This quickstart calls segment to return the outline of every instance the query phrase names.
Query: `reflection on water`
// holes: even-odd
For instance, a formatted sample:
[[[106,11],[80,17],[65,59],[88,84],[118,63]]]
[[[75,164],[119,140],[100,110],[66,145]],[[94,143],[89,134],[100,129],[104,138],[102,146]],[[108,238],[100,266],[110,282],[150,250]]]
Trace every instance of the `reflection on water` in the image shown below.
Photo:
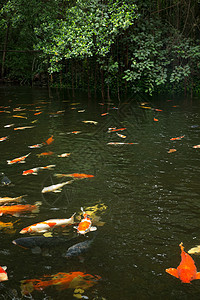
[[[4,299],[22,299],[20,288],[20,281],[58,273],[81,272],[89,274],[96,274],[103,279],[83,294],[91,299],[189,299],[198,298],[200,287],[199,281],[193,281],[191,286],[183,284],[166,273],[165,269],[171,266],[178,266],[180,259],[179,243],[183,241],[186,251],[200,243],[200,233],[198,224],[200,204],[199,199],[199,149],[192,146],[199,144],[200,118],[199,114],[200,106],[197,98],[192,101],[176,99],[172,101],[161,99],[145,105],[154,109],[142,108],[139,101],[129,101],[118,105],[117,101],[112,104],[100,105],[101,101],[89,101],[81,94],[74,100],[63,91],[52,91],[51,98],[45,89],[4,87],[0,88],[1,106],[11,106],[0,113],[0,137],[8,136],[8,140],[0,142],[1,157],[0,162],[0,172],[4,172],[12,182],[12,185],[0,186],[0,197],[16,197],[27,194],[23,204],[41,201],[40,212],[36,214],[26,214],[18,217],[10,216],[1,216],[1,222],[15,222],[12,232],[0,231],[0,246],[1,265],[7,265],[9,281],[1,283],[0,292]],[[14,246],[11,241],[20,237],[19,231],[28,225],[52,218],[68,218],[75,212],[80,213],[80,207],[96,206],[99,202],[105,204],[108,210],[100,217],[105,226],[99,226],[95,240],[88,252],[84,256],[84,261],[74,258],[68,261],[61,255],[68,250],[63,246],[55,247],[46,255],[34,255],[30,251]],[[55,177],[54,173],[67,174],[78,173],[93,174],[94,178],[75,180],[71,185],[64,187],[61,193],[40,193],[44,187],[63,182],[68,179]],[[56,299],[73,298],[73,292],[68,290],[58,291],[51,286],[43,291],[34,291],[30,299]],[[46,165],[56,165],[55,170],[40,170],[37,175],[21,176],[24,170]],[[24,164],[8,165],[6,161],[30,153]],[[53,134],[54,142],[39,149],[29,149],[28,146],[44,142]],[[108,128],[127,128],[122,133],[128,137],[124,140],[114,132],[108,134]],[[54,233],[58,235],[76,235],[76,230],[72,229]],[[14,122],[14,127],[36,126],[28,129],[14,131],[12,127],[3,127]],[[131,145],[106,145],[110,142],[118,142],[139,143]],[[200,260],[198,256],[193,256],[198,270],[200,269]],[[50,150],[53,155],[43,156],[36,155]],[[57,156],[63,153],[72,153],[69,157],[61,158]],[[13,113],[12,109],[19,107],[27,109]],[[98,122],[97,124],[82,123],[86,120]],[[28,118],[12,117],[14,113]],[[181,136],[185,136],[179,140],[169,140]],[[176,152],[168,153],[169,149],[176,149]],[[33,114],[42,111],[38,116]],[[78,130],[81,133],[71,133]],[[157,112],[155,108],[163,110]],[[37,120],[36,124],[31,122]]]

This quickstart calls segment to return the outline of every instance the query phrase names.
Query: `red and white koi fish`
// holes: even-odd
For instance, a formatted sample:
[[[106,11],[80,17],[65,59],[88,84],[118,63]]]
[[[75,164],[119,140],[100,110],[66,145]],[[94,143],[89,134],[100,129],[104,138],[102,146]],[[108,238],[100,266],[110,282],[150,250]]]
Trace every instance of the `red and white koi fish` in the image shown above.
[[[200,148],[200,145],[196,145],[194,146],[192,147],[194,148]]]
[[[184,138],[184,136],[180,136],[180,137],[171,138],[170,140],[182,140],[180,139]]]
[[[35,148],[39,148],[43,147],[44,144],[37,144],[33,145],[27,147],[33,149]]]
[[[198,279],[200,279],[200,272],[197,272],[197,270],[194,261],[190,255],[184,251],[183,243],[180,243],[181,253],[181,261],[178,267],[177,268],[172,268],[166,269],[166,272],[175,277],[180,279],[183,283],[189,283],[193,280]]]
[[[8,279],[8,277],[6,271],[7,267],[5,266],[1,267],[0,265],[0,282],[5,281],[9,280]]]
[[[80,131],[73,131],[71,132],[66,133],[68,134],[78,134],[82,132]]]
[[[17,158],[16,158],[12,160],[7,160],[8,165],[9,164],[20,163],[25,163],[25,159],[32,153],[28,153],[27,155]]]
[[[60,227],[58,226],[64,227],[68,225],[70,225],[74,224],[74,217],[76,213],[75,213],[68,219],[51,219],[41,222],[34,224],[22,229],[20,232],[21,234],[30,233],[36,233],[36,232],[40,233],[44,233],[56,227]]]
[[[53,169],[56,165],[49,165],[45,167],[38,167],[24,171],[23,171],[22,175],[32,175],[30,174],[34,175],[38,175],[38,171],[43,169],[46,170],[44,169],[49,169],[49,170]]]
[[[107,111],[106,113],[102,113],[101,116],[105,116],[109,114]]]
[[[122,138],[126,138],[126,136],[118,133],[116,132],[117,135]]]
[[[26,126],[24,127],[17,127],[13,129],[15,130],[21,130],[33,128],[36,126]]]
[[[46,187],[44,187],[41,192],[44,193],[51,192],[56,192],[54,193],[59,192],[63,191],[62,190],[62,187],[65,185],[70,184],[74,181],[72,180],[70,181],[65,182],[58,184],[53,185]]]
[[[110,142],[106,144],[109,145],[126,145],[139,144],[137,143],[132,143],[118,142]]]
[[[2,137],[0,138],[0,142],[4,141],[8,139],[8,136],[4,137]]]
[[[94,226],[92,226],[92,222],[91,219],[83,210],[83,208],[80,209],[83,211],[83,218],[84,217],[79,224],[78,227],[74,227],[76,230],[77,228],[77,233],[85,235],[86,233],[90,231],[94,231],[98,229]]]
[[[108,133],[114,132],[127,130],[125,129],[127,128],[118,128],[120,129],[112,128],[114,129],[110,129],[109,128]]]

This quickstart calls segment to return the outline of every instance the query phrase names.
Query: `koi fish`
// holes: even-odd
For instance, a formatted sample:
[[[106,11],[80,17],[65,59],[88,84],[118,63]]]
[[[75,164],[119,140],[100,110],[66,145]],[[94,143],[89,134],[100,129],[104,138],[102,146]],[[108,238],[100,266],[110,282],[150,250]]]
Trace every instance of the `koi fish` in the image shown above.
[[[14,223],[10,222],[5,223],[0,221],[0,230],[5,229],[13,229],[13,224]]]
[[[49,165],[45,167],[39,167],[31,169],[24,171],[23,171],[22,175],[32,175],[30,174],[34,175],[38,175],[38,172],[39,170],[48,169],[50,170],[56,166],[57,165]]]
[[[27,109],[25,108],[17,107],[19,108],[14,108],[13,111],[23,111]]]
[[[109,145],[126,145],[139,144],[137,143],[132,143],[118,142],[110,142],[106,144]]]
[[[9,280],[8,279],[8,277],[6,271],[7,267],[5,266],[1,267],[0,265],[0,282],[5,281]]]
[[[38,205],[32,205],[28,204],[24,205],[18,204],[19,205],[5,206],[0,206],[0,216],[2,216],[4,214],[9,214],[14,216],[18,216],[18,215],[23,213],[26,212],[30,212],[35,213],[39,212],[39,208]]]
[[[27,119],[27,117],[19,115],[13,115],[12,117],[18,118],[22,118]]]
[[[70,258],[74,256],[79,256],[87,251],[93,242],[95,238],[94,236],[92,239],[81,242],[78,243],[68,248],[68,249],[65,255],[63,255],[63,257],[68,258]]]
[[[39,121],[38,120],[38,119],[34,120],[30,122],[33,123],[33,124]]]
[[[155,122],[160,121],[158,119],[154,117],[154,121],[157,121]]]
[[[43,147],[43,144],[37,144],[33,145],[27,147],[33,149],[35,148],[39,148]]]
[[[183,243],[180,243],[181,253],[181,261],[177,269],[173,268],[166,269],[166,272],[175,277],[180,279],[183,283],[189,283],[193,280],[198,279],[200,279],[200,272],[197,272],[197,270],[194,261],[190,255],[184,251]]]
[[[49,151],[48,152],[44,152],[36,155],[39,157],[42,156],[48,156],[53,154],[55,152]]]
[[[91,231],[95,231],[98,229],[94,226],[92,226],[92,222],[90,217],[83,211],[83,208],[81,208],[81,209],[83,213],[83,217],[84,217],[79,224],[77,228],[76,226],[73,228],[77,229],[77,233],[85,235],[87,232]]]
[[[68,134],[77,134],[82,132],[80,131],[73,131],[71,132],[66,133]]]
[[[60,192],[62,191],[62,187],[65,185],[70,184],[74,181],[72,180],[70,181],[69,181],[53,185],[46,187],[43,188],[41,192],[44,193],[50,192],[54,192],[55,193]]]
[[[192,147],[194,148],[200,148],[200,145],[196,145],[194,146]]]
[[[40,115],[42,112],[41,111],[39,112],[34,113],[34,115]]]
[[[14,126],[14,124],[7,124],[9,125],[5,125],[4,128],[8,128]]]
[[[31,292],[35,290],[40,291],[44,290],[47,287],[54,285],[57,289],[62,290],[69,288],[74,289],[84,289],[84,290],[89,288],[96,284],[101,278],[100,276],[88,274],[81,272],[77,271],[79,272],[74,272],[66,273],[60,272],[54,275],[46,275],[39,279],[30,279],[22,280],[21,283],[21,287],[22,295],[26,295],[31,293]]]
[[[85,112],[85,109],[81,110],[78,110],[78,113],[82,113]]]
[[[11,198],[13,197],[0,197],[0,205],[7,203],[20,202],[21,202],[21,199],[27,195],[22,195],[22,196]]]
[[[4,141],[8,139],[8,136],[4,137],[2,137],[0,138],[0,142]]]
[[[51,219],[41,222],[34,224],[22,229],[20,232],[20,234],[30,233],[34,233],[36,232],[40,233],[44,233],[55,228],[56,227],[60,227],[58,226],[64,227],[68,225],[74,224],[74,217],[76,213],[75,213],[68,219]]]
[[[93,175],[81,173],[74,173],[72,174],[55,174],[54,176],[59,178],[62,177],[70,177],[79,179],[88,178],[92,178],[95,176]]]
[[[15,130],[21,130],[33,128],[36,126],[26,126],[24,127],[17,127],[13,129]]]
[[[171,138],[170,140],[182,140],[180,139],[184,138],[184,136],[180,136],[180,137]]]
[[[106,113],[102,113],[101,116],[105,116],[109,114],[107,111]]]
[[[25,163],[26,156],[27,157],[32,153],[28,153],[27,155],[17,158],[16,158],[12,160],[7,160],[8,165],[9,164],[20,163]]]
[[[190,254],[199,254],[200,252],[200,245],[195,246],[197,247],[192,248],[187,252]]]
[[[95,121],[82,121],[83,123],[88,124],[92,124],[97,125],[99,123]]]
[[[175,149],[169,149],[168,153],[172,153],[178,151]]]
[[[53,136],[53,135],[44,142],[42,143],[49,145],[54,141]]]
[[[114,132],[127,130],[125,129],[127,128],[118,128],[120,129],[112,128],[114,129],[110,129],[109,128],[108,133]]]
[[[117,135],[122,138],[126,138],[126,136],[118,133],[116,132]]]
[[[68,157],[72,154],[70,153],[64,153],[60,155],[57,156],[59,157],[63,157],[61,158],[65,157]]]
[[[154,109],[155,111],[159,111],[160,112],[164,110],[159,109]]]
[[[70,239],[67,239],[59,237],[53,237],[37,236],[34,236],[30,237],[25,237],[16,239],[12,241],[13,244],[23,248],[26,249],[30,249],[32,253],[37,254],[41,253],[43,249],[48,249],[62,246],[69,247],[78,242],[80,238],[81,237],[74,237]]]

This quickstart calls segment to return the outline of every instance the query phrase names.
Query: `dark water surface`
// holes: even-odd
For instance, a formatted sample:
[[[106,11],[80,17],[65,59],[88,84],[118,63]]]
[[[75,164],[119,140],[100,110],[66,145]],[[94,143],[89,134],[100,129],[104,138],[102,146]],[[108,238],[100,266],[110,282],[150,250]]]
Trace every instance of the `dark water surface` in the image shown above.
[[[83,295],[91,299],[198,299],[200,292],[200,281],[194,281],[190,284],[185,284],[165,272],[166,268],[179,266],[180,260],[179,242],[183,242],[186,251],[200,243],[200,216],[199,167],[200,149],[194,149],[193,146],[199,144],[200,120],[200,99],[187,100],[181,99],[161,99],[143,106],[164,110],[160,112],[151,109],[140,107],[140,102],[131,100],[118,104],[117,100],[110,104],[100,105],[101,100],[88,100],[80,95],[73,99],[64,91],[53,91],[50,96],[46,89],[10,87],[0,86],[0,105],[11,106],[6,109],[12,113],[0,113],[0,137],[9,136],[8,140],[0,143],[0,171],[6,173],[13,185],[0,188],[0,196],[16,197],[27,194],[23,204],[41,201],[40,212],[34,215],[26,214],[20,217],[10,216],[2,216],[0,221],[9,222],[19,221],[14,224],[15,232],[0,231],[0,266],[6,265],[9,281],[0,283],[0,299],[75,299],[72,289],[58,290],[53,285],[39,292],[35,291],[26,297],[21,295],[20,281],[26,279],[37,279],[47,274],[66,273],[78,271],[101,276],[101,280],[94,286],[84,291]],[[12,240],[23,236],[18,231],[27,226],[51,218],[68,218],[75,212],[80,215],[80,207],[93,206],[100,203],[107,206],[107,210],[97,212],[105,226],[99,226],[95,240],[88,252],[84,256],[83,262],[76,258],[70,260],[61,256],[67,250],[64,246],[53,249],[48,255],[31,253],[31,251],[20,248],[12,244]],[[71,185],[64,187],[62,193],[41,194],[42,188],[65,180],[53,177],[54,173],[81,173],[94,174],[94,178],[74,181]],[[22,176],[22,171],[35,167],[56,164],[55,170],[42,170],[36,175]],[[55,139],[53,143],[40,149],[29,149],[28,146],[47,140],[52,134]],[[25,164],[8,165],[6,161],[30,153]],[[128,136],[125,140],[116,134],[107,132],[109,127],[128,128],[119,133]],[[3,125],[14,123],[14,127],[35,125],[35,128],[15,131]],[[107,145],[108,142],[133,142],[139,144],[129,145]],[[54,152],[53,156],[39,157],[35,154],[48,151]],[[200,257],[193,255],[198,271],[200,271]],[[44,113],[34,117],[35,111],[28,111],[37,107]],[[56,155],[67,152],[72,154],[67,158],[60,158]],[[27,119],[13,118],[12,114],[21,116],[24,112]],[[98,122],[98,124],[83,124],[84,119]],[[21,112],[11,112],[16,107],[27,108]],[[170,138],[184,136],[181,140],[170,141]],[[76,236],[76,231],[72,228],[68,235]],[[73,131],[81,131],[81,134],[67,134]],[[172,148],[178,150],[172,154],[167,152]],[[54,233],[67,236],[67,231]],[[66,111],[62,114],[51,114],[62,110]],[[109,115],[100,116],[109,110]],[[33,124],[30,122],[37,119],[37,123]],[[154,122],[154,117],[159,120]]]

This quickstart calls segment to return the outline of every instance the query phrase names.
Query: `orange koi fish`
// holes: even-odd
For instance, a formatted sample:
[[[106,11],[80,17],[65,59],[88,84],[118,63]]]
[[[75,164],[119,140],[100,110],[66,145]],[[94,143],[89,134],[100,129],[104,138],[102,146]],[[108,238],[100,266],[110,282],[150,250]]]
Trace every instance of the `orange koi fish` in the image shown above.
[[[117,135],[122,138],[126,138],[126,136],[118,133],[116,132]]]
[[[200,279],[200,272],[197,272],[197,270],[194,261],[190,255],[184,251],[183,243],[180,243],[181,253],[181,262],[177,268],[178,269],[172,268],[166,269],[166,272],[175,277],[180,279],[183,283],[189,283],[193,280],[198,279]]]
[[[28,153],[27,155],[17,158],[16,158],[12,160],[7,160],[8,165],[9,164],[20,163],[25,163],[26,156],[27,157],[32,153]]]
[[[60,227],[58,226],[64,227],[68,225],[70,225],[74,224],[74,219],[75,213],[68,219],[51,219],[41,222],[34,224],[22,229],[20,232],[21,234],[30,233],[36,233],[36,232],[40,233],[44,233],[55,228],[56,227]]]
[[[169,149],[168,153],[172,153],[178,151],[175,149]]]
[[[27,119],[27,117],[19,115],[13,115],[12,117],[20,118],[24,118]]]
[[[44,169],[44,170],[47,169],[51,170],[57,165],[49,165],[45,167],[38,167],[24,171],[23,171],[22,175],[32,175],[30,174],[34,175],[38,175],[38,171]]]
[[[36,126],[26,126],[24,127],[17,127],[13,129],[15,130],[21,130],[33,128]]]
[[[94,226],[92,226],[92,222],[90,217],[83,211],[83,208],[81,208],[81,209],[83,213],[83,217],[84,217],[79,224],[77,228],[76,226],[73,228],[77,229],[77,233],[85,235],[87,232],[91,231],[95,231],[98,229]]]
[[[92,178],[95,176],[93,175],[81,173],[74,173],[72,174],[56,174],[53,176],[60,177],[70,177],[79,179],[88,178]]]
[[[0,138],[0,142],[4,141],[8,139],[8,136],[4,137],[2,137]]]
[[[108,132],[108,133],[113,132],[122,131],[127,129],[125,128],[114,129],[116,128],[112,129],[111,128]]]
[[[49,151],[48,152],[44,152],[36,155],[39,157],[42,156],[48,156],[53,154],[55,152]]]
[[[159,111],[160,112],[164,110],[159,109],[154,109],[155,111]]]
[[[41,111],[39,112],[34,113],[34,115],[40,115],[42,112]]]
[[[31,212],[35,213],[40,211],[39,210],[38,205],[32,205],[28,204],[24,205],[18,204],[19,205],[5,206],[0,206],[0,216],[2,216],[4,214],[9,214],[14,216],[18,216],[18,215],[23,213],[26,212]]]
[[[180,139],[184,138],[184,136],[180,136],[180,137],[171,138],[170,140],[182,140]]]
[[[160,121],[158,119],[154,117],[154,121],[157,121],[155,122]]]
[[[106,113],[102,113],[101,116],[105,116],[109,114],[107,111]]]
[[[10,222],[5,223],[0,221],[0,230],[3,229],[13,229],[13,224],[14,223]]]
[[[53,135],[44,142],[43,143],[43,144],[47,144],[48,145],[52,143],[54,141],[53,136]]]
[[[8,277],[6,271],[7,267],[5,266],[1,267],[0,265],[0,282],[3,281],[7,281],[8,279]]]
[[[101,279],[101,277],[97,275],[92,275],[77,271],[78,272],[74,272],[66,273],[60,272],[54,275],[44,275],[42,278],[38,279],[21,280],[21,285],[22,295],[26,295],[31,293],[34,290],[40,291],[45,289],[45,288],[53,285],[57,287],[57,289],[62,290],[69,288],[73,289],[78,288],[87,289],[91,287],[97,283],[97,281]]]

